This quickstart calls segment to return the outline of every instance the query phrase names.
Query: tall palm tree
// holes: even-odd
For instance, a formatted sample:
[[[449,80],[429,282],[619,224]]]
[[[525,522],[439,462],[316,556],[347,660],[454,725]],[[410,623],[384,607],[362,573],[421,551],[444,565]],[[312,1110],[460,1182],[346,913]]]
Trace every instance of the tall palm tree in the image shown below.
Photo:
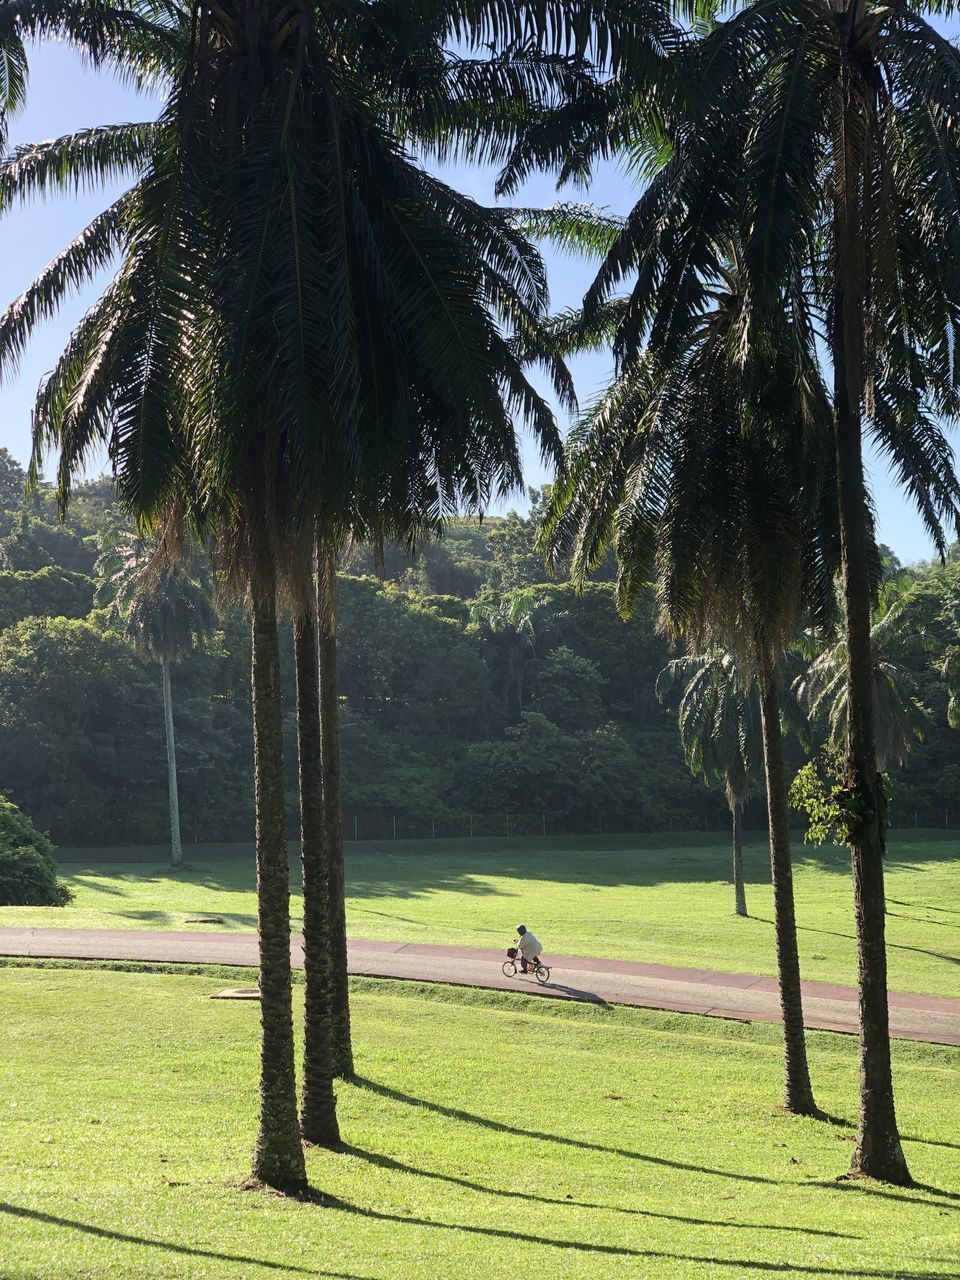
[[[171,864],[177,867],[182,863],[182,851],[171,675],[171,668],[180,655],[200,642],[213,626],[214,614],[209,592],[200,578],[184,563],[156,562],[156,548],[138,538],[122,537],[103,550],[94,568],[101,580],[97,597],[109,601],[129,641],[140,654],[157,662],[161,667],[171,836]]]
[[[540,258],[500,211],[483,209],[430,176],[409,158],[392,129],[453,119],[469,84],[482,97],[525,78],[541,86],[566,73],[565,62],[527,58],[534,70],[467,67],[444,53],[438,38],[454,25],[509,41],[511,33],[579,44],[575,22],[560,28],[535,5],[425,5],[412,23],[408,7],[394,3],[290,7],[265,0],[257,5],[169,6],[155,22],[172,91],[158,123],[93,131],[17,152],[0,172],[2,200],[121,171],[140,175],[137,184],[70,246],[0,321],[0,355],[15,360],[37,319],[54,311],[67,291],[120,250],[123,264],[105,296],[85,317],[37,401],[35,470],[48,447],[58,449],[61,501],[89,449],[106,439],[123,500],[149,526],[177,505],[212,534],[220,565],[250,599],[252,610],[262,1028],[260,1129],[254,1159],[255,1177],[287,1191],[306,1184],[297,1122],[290,1001],[289,920],[276,624],[278,594],[295,592],[304,575],[304,547],[348,516],[357,475],[403,475],[413,456],[477,506],[520,470],[516,422],[527,421],[549,453],[559,448],[552,413],[524,375],[547,297]],[[562,396],[571,396],[564,369],[545,355]]]
[[[957,417],[960,372],[954,359],[960,310],[960,183],[960,55],[930,20],[944,10],[934,1],[905,8],[866,0],[752,0],[712,24],[706,37],[685,42],[676,59],[676,73],[651,102],[627,66],[559,111],[543,113],[514,151],[503,174],[502,189],[513,189],[530,169],[548,164],[582,179],[599,153],[627,153],[638,170],[654,174],[609,251],[586,302],[589,319],[602,314],[619,282],[637,271],[629,302],[620,307],[615,342],[621,356],[647,349],[668,363],[682,348],[722,270],[720,247],[737,235],[743,242],[743,280],[752,301],[753,327],[743,332],[745,350],[790,295],[792,307],[825,337],[825,364],[832,382],[832,428],[840,519],[849,712],[845,757],[860,983],[860,1120],[851,1171],[898,1183],[910,1181],[897,1127],[890,1060],[882,879],[884,804],[876,757],[870,627],[874,537],[861,451],[865,431],[886,453],[942,553],[945,523],[956,524],[960,497],[951,451],[939,423]]]
[[[680,735],[686,760],[691,772],[702,775],[706,781],[722,780],[732,821],[733,851],[733,877],[736,915],[748,916],[743,870],[742,818],[744,806],[748,800],[758,757],[758,710],[753,682],[745,684],[737,668],[736,658],[730,653],[712,651],[673,660],[659,674],[656,689],[658,698],[663,702],[680,694],[677,710]]]
[[[745,5],[681,55],[698,88],[696,105],[671,103],[664,116],[670,155],[632,212],[587,301],[599,306],[625,273],[642,266],[617,338],[620,351],[635,350],[642,340],[659,359],[669,360],[682,345],[721,269],[717,246],[737,234],[743,242],[742,273],[754,316],[742,339],[749,346],[786,298],[807,326],[825,332],[832,387],[832,426],[841,535],[848,694],[845,782],[852,822],[851,843],[860,984],[861,1104],[853,1171],[897,1183],[910,1181],[897,1128],[890,1061],[882,871],[884,804],[876,756],[871,639],[873,532],[862,458],[862,437],[866,429],[887,453],[941,550],[943,520],[957,521],[960,490],[938,416],[956,417],[960,374],[953,359],[960,307],[958,174],[960,170],[960,57],[928,19],[938,6],[889,7],[871,0],[781,0]]]
[[[622,612],[629,612],[643,586],[653,581],[662,628],[682,638],[695,653],[720,645],[734,653],[745,677],[757,680],[767,790],[777,953],[784,1033],[787,1109],[816,1115],[805,1046],[782,738],[781,661],[805,608],[819,616],[830,594],[830,572],[836,558],[835,510],[830,500],[831,469],[818,427],[829,420],[829,401],[816,369],[812,334],[787,318],[758,335],[745,365],[740,338],[751,308],[736,271],[737,252],[727,247],[722,283],[713,290],[710,309],[701,308],[675,361],[661,364],[648,354],[623,360],[617,379],[571,439],[566,476],[556,485],[544,540],[552,554],[570,553],[576,579],[581,582],[614,545],[618,561],[618,600]],[[607,324],[617,326],[623,313],[615,308]],[[582,322],[573,326],[578,341]]]

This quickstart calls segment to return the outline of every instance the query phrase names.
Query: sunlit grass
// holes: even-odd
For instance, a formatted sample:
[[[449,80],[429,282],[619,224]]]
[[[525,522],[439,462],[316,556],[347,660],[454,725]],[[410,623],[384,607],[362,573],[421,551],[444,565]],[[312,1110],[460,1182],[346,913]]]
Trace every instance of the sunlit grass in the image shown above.
[[[760,836],[751,838],[746,849],[749,920],[734,916],[727,843],[718,836],[673,836],[548,840],[347,844],[348,926],[351,937],[496,947],[509,944],[516,923],[525,922],[542,939],[549,954],[583,954],[754,973],[775,973],[767,850]],[[176,874],[161,864],[159,851],[150,861],[64,863],[64,871],[76,893],[75,905],[66,909],[0,908],[0,924],[166,929],[255,928],[254,868],[250,851],[187,851],[189,866]],[[893,989],[960,996],[960,863],[956,839],[896,832],[889,848],[887,875],[890,982]],[[845,850],[808,848],[799,842],[795,849],[797,903],[803,971],[807,978],[852,984],[856,975],[849,865]],[[224,924],[187,924],[194,916],[218,916]],[[292,905],[295,928],[302,908],[296,895]]]
[[[452,1277],[663,1278],[744,1277],[773,1271],[796,1276],[948,1277],[960,1269],[960,1050],[897,1043],[895,1053],[901,1119],[913,1172],[927,1189],[903,1193],[841,1180],[851,1152],[849,1127],[789,1118],[779,1110],[781,1053],[777,1029],[622,1009],[607,1009],[403,984],[356,983],[354,1009],[360,1085],[341,1088],[339,1105],[346,1152],[308,1152],[310,1180],[333,1206],[303,1205],[238,1188],[248,1169],[256,1119],[257,1006],[208,1000],[220,983],[210,978],[56,970],[0,969],[0,1270],[5,1280],[251,1280],[263,1276],[343,1276],[377,1280],[448,1280]],[[850,1037],[811,1034],[813,1075],[822,1107],[849,1121],[856,1096],[856,1044]]]

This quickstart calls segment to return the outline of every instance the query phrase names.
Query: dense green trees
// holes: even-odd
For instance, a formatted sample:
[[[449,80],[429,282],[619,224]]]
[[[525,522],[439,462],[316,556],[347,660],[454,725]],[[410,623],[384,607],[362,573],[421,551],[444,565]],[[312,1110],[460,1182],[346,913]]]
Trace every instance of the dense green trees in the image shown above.
[[[436,596],[430,566],[449,563],[436,555],[446,536],[414,559],[387,548],[388,583],[341,574],[339,648],[344,800],[348,838],[357,817],[360,835],[392,836],[394,815],[399,835],[429,836],[433,817],[440,832],[467,834],[471,812],[478,832],[503,830],[508,809],[517,829],[539,829],[539,808],[513,786],[503,760],[520,750],[501,700],[504,673],[470,621],[470,597]],[[65,695],[74,681],[87,707],[76,729],[58,740],[52,769],[42,759],[61,718],[54,701],[38,700],[34,714],[27,688],[29,658],[20,645],[0,647],[5,706],[0,733],[0,767],[15,799],[61,844],[163,843],[167,818],[161,703],[152,672],[135,654],[108,645],[116,626],[106,612],[90,611],[96,581],[52,567],[35,576],[0,575],[0,625],[12,637],[20,614],[68,618],[75,612],[111,656],[90,703],[79,650],[67,641],[72,632],[45,633],[44,654]],[[617,618],[607,585],[590,585],[581,597],[567,583],[545,582],[528,590],[544,612],[541,649],[527,670],[527,707],[557,725],[563,750],[582,754],[611,727],[624,754],[622,771],[604,773],[601,800],[592,795],[593,768],[572,777],[566,794],[553,788],[548,830],[616,829],[723,828],[726,810],[721,788],[695,781],[685,767],[674,716],[655,697],[656,676],[672,653],[652,626],[650,597],[642,595],[630,622]],[[238,612],[226,611],[201,652],[186,652],[177,666],[178,763],[184,840],[249,840],[252,830],[249,703],[249,635]],[[914,648],[901,659],[931,716],[906,765],[891,764],[891,817],[896,826],[958,824],[956,738],[947,721],[948,690],[939,670],[958,630],[955,621],[940,624],[931,653]],[[931,614],[947,612],[956,593],[957,565],[953,560],[943,569],[933,566],[902,571],[898,581],[932,597]],[[486,540],[495,518],[454,541],[471,547],[479,579],[493,561]],[[295,733],[289,716],[285,728],[288,751],[287,793],[291,813],[296,812]],[[293,641],[284,633],[281,657],[285,701],[294,706]],[[745,808],[744,826],[756,829],[764,822],[762,786]],[[797,744],[786,742],[788,769],[795,772],[804,759]],[[96,529],[79,504],[67,527]],[[465,762],[481,746],[482,772]],[[481,598],[496,600],[492,585],[480,585]]]

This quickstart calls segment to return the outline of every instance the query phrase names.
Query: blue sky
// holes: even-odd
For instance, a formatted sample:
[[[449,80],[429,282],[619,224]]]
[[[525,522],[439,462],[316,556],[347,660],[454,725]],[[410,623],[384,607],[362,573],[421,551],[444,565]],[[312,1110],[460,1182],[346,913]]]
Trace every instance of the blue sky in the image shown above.
[[[33,53],[29,108],[11,124],[11,144],[38,141],[99,123],[149,118],[155,107],[111,77],[91,73],[65,46],[47,46]],[[9,214],[0,226],[0,305],[6,306],[110,199],[109,191],[78,192],[72,199],[32,204]],[[92,291],[77,297],[35,336],[18,376],[9,376],[0,387],[0,444],[24,462],[30,451],[30,410],[38,384],[55,363],[65,339],[96,294]],[[871,458],[871,478],[882,540],[905,562],[929,558],[934,552],[919,520],[891,480],[884,463]],[[532,180],[514,202],[529,205],[550,205],[558,199],[586,199],[620,214],[636,199],[630,182],[611,166],[598,173],[588,196],[570,191],[559,198],[548,176]],[[592,275],[592,264],[546,251],[553,307],[559,308],[578,303]],[[479,200],[492,203],[492,172],[457,164],[440,171],[447,181]],[[600,355],[577,359],[573,370],[581,403],[588,402],[609,376],[610,362]],[[537,485],[550,478],[541,465],[535,443],[525,441],[525,467],[528,484]]]

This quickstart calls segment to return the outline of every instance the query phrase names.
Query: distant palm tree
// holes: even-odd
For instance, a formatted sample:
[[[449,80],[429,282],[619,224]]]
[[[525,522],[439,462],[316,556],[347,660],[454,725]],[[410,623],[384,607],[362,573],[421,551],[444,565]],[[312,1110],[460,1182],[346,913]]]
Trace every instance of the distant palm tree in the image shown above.
[[[934,646],[927,637],[916,606],[920,601],[911,592],[881,610],[871,626],[871,648],[873,664],[874,711],[877,763],[881,771],[893,764],[905,764],[913,743],[922,739],[931,714],[919,699],[916,680],[905,660],[929,655]],[[814,658],[806,673],[795,684],[796,695],[808,708],[812,719],[825,719],[832,744],[841,748],[848,731],[847,651],[845,638],[841,638]]]
[[[762,748],[759,729],[759,710],[754,682],[743,679],[733,655],[719,650],[702,655],[682,657],[671,662],[660,673],[655,690],[662,703],[680,693],[678,708],[678,726],[686,760],[691,772],[702,775],[706,781],[722,780],[733,826],[733,876],[736,914],[748,916],[743,871],[742,817]]]
[[[182,852],[171,674],[171,668],[180,655],[200,642],[213,626],[214,613],[209,593],[202,579],[183,564],[158,561],[155,546],[136,538],[120,539],[102,553],[94,570],[102,578],[97,597],[109,600],[127,638],[140,654],[159,663],[161,669],[168,778],[172,866],[182,864]]]
[[[617,378],[570,438],[567,473],[556,482],[544,538],[552,555],[569,554],[578,583],[614,549],[618,565],[617,594],[621,612],[630,613],[640,592],[653,583],[661,627],[697,653],[716,648],[736,653],[738,666],[756,680],[764,753],[779,981],[784,1030],[786,1107],[799,1114],[817,1114],[806,1055],[783,746],[782,660],[806,611],[819,616],[832,598],[832,575],[838,556],[835,494],[829,440],[830,405],[816,366],[813,335],[797,318],[786,296],[780,319],[754,331],[747,347],[742,335],[753,328],[750,296],[741,288],[736,244],[715,247],[724,262],[720,281],[689,319],[684,342],[667,363],[643,353],[622,361]],[[605,324],[615,330],[625,314],[618,304]],[[571,341],[579,342],[582,322],[573,321]]]

